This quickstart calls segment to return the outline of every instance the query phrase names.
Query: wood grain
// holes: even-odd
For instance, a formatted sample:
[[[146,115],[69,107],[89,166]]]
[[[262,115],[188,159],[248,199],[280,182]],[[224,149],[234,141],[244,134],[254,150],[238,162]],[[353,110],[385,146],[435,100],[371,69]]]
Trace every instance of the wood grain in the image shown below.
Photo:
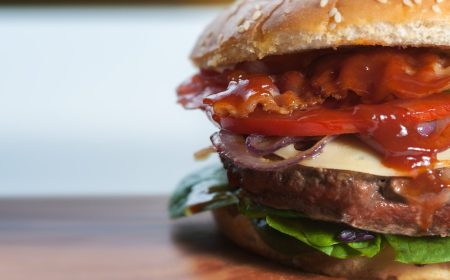
[[[0,271],[1,279],[44,279],[48,280],[83,279],[251,279],[302,279],[324,280],[330,278],[307,275],[283,266],[277,265],[242,250],[221,236],[214,225],[208,213],[176,221],[169,221],[166,212],[166,197],[143,197],[137,198],[32,199],[0,200]]]

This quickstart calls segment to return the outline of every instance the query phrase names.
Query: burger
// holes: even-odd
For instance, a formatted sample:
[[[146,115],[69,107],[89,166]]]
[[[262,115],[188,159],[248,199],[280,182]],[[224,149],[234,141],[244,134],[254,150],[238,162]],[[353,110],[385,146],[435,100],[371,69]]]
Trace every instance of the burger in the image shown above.
[[[187,109],[202,109],[218,129],[211,137],[212,146],[196,154],[218,153],[222,163],[219,167],[210,167],[185,178],[172,196],[169,207],[171,216],[176,218],[211,209],[222,232],[239,245],[264,256],[299,268],[303,271],[332,276],[365,279],[450,279],[450,1],[434,0],[285,0],[257,1],[246,0],[236,2],[209,25],[199,39],[191,57],[200,71],[177,88],[178,102]]]

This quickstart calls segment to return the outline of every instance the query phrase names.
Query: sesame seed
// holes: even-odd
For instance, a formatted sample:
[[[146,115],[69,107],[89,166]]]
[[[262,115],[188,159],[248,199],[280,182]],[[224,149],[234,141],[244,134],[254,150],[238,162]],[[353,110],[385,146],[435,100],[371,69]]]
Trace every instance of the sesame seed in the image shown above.
[[[413,4],[411,0],[403,0],[403,4],[409,7],[413,7]]]
[[[338,23],[342,22],[342,16],[340,12],[338,10],[334,16],[334,20],[337,24]]]
[[[255,12],[252,17],[252,20],[256,20],[255,21],[261,17],[262,16],[262,12],[259,10],[255,11]]]
[[[244,27],[247,31],[249,29],[251,25],[251,21],[247,21],[244,23]]]
[[[438,4],[433,4],[432,7],[432,9],[435,13],[440,14],[442,13],[442,11],[439,6]]]
[[[252,22],[248,20],[246,21],[242,24],[238,26],[238,32],[240,33],[244,33],[244,32],[249,30]]]
[[[388,0],[377,0],[379,3],[386,4],[388,3]]]
[[[397,31],[400,36],[407,36],[408,32],[403,28],[399,28]]]
[[[414,3],[418,5],[422,4],[422,0],[414,0]]]
[[[329,17],[334,17],[338,11],[337,8],[333,7],[329,12]]]
[[[321,0],[320,3],[320,7],[322,7],[322,8],[328,5],[329,0]]]
[[[436,3],[440,4],[438,3],[443,3],[445,1],[443,0],[436,0]]]
[[[222,43],[224,39],[224,36],[221,32],[221,34],[219,34],[218,38],[218,42],[221,43]]]

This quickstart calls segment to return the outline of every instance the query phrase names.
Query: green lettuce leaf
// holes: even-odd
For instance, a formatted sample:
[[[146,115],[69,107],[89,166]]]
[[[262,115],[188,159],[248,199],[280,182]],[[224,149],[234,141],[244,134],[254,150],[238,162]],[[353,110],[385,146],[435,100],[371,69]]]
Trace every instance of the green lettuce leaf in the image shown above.
[[[300,241],[330,256],[342,259],[358,256],[372,257],[379,253],[382,247],[382,240],[380,235],[375,234],[376,238],[374,240],[361,242],[351,242],[347,243],[337,240],[336,236],[346,228],[345,226],[331,223],[299,218],[290,218],[271,216],[267,216],[266,220],[268,225],[282,233],[295,238]]]
[[[270,247],[276,251],[284,255],[293,256],[299,255],[316,251],[314,248],[302,242],[300,242],[296,239],[292,237],[278,231],[268,225],[265,218],[263,219],[257,218],[252,220],[252,222],[261,239]]]
[[[395,235],[389,235],[373,234],[377,237],[372,241],[344,243],[335,238],[341,231],[348,228],[347,226],[326,222],[316,221],[305,218],[304,214],[296,211],[275,209],[255,203],[243,195],[239,196],[237,190],[229,187],[225,170],[221,165],[215,165],[198,171],[184,178],[177,187],[169,202],[169,210],[171,218],[177,218],[230,205],[237,204],[241,212],[254,220],[256,228],[265,241],[269,242],[273,247],[281,252],[293,254],[310,250],[318,250],[330,256],[342,259],[358,256],[372,257],[378,254],[385,242],[395,251],[396,261],[409,264],[428,264],[450,262],[450,237],[443,238],[439,237],[411,237]]]
[[[412,237],[393,235],[384,235],[387,242],[394,250],[396,254],[396,261],[411,264],[428,264],[448,262],[450,261],[450,237]]]
[[[220,165],[214,165],[195,172],[187,176],[182,180],[169,200],[169,212],[171,218],[178,218],[191,215],[199,212],[206,211],[234,204],[238,204],[239,200],[236,194],[236,190],[232,189],[228,186],[228,182],[225,169]]]

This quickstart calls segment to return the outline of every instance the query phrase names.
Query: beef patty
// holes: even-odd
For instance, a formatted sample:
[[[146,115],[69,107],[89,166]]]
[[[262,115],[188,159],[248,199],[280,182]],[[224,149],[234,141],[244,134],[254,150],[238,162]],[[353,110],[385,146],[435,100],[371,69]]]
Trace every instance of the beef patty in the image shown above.
[[[414,204],[410,204],[402,197],[393,191],[398,184],[403,184],[407,178],[391,177],[385,177],[362,173],[349,171],[305,167],[298,165],[275,171],[258,171],[239,167],[234,165],[231,160],[222,154],[222,160],[230,178],[230,184],[245,190],[246,195],[256,202],[273,208],[299,211],[314,219],[348,224],[356,228],[383,233],[416,236],[436,235],[445,236],[450,236],[450,203],[444,204],[433,213],[428,225],[424,228],[422,217],[422,207]]]

